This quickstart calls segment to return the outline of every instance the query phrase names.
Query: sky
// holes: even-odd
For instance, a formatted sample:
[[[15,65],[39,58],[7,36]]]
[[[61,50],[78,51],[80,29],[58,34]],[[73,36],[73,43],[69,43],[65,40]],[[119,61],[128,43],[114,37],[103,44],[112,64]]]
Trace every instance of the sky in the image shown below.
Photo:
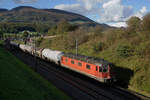
[[[48,8],[48,9],[52,8],[64,10],[71,12],[77,13],[85,16],[99,23],[104,23],[112,26],[121,27],[126,27],[126,21],[133,16],[136,16],[142,19],[144,15],[145,15],[150,12],[150,0],[0,0],[0,8],[12,9],[18,6],[32,6],[36,8],[42,8],[40,9]]]

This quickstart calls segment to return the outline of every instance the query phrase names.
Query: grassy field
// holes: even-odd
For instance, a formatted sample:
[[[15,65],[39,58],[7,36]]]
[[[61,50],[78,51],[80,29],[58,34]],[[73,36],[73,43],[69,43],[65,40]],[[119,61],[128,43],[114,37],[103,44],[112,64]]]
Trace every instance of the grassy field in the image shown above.
[[[70,97],[66,96],[63,92],[59,90],[54,86],[34,72],[26,65],[24,64],[11,54],[7,51],[1,47],[0,48],[0,100],[70,100]]]

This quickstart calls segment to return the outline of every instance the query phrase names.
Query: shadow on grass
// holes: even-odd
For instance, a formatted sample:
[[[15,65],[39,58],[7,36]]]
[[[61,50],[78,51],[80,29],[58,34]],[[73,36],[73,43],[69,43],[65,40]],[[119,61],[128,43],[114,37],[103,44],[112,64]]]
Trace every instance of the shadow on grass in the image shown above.
[[[114,66],[115,73],[117,80],[116,85],[120,86],[124,88],[128,88],[129,82],[131,78],[133,75],[133,71],[127,68],[125,68],[118,66]]]

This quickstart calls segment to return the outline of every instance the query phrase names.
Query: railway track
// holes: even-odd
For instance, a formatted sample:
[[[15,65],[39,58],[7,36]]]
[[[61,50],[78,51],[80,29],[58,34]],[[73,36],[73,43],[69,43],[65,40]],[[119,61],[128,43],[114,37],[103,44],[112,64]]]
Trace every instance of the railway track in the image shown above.
[[[122,90],[118,88],[112,87],[110,87],[103,85],[104,87],[95,86],[95,84],[92,84],[87,81],[84,81],[80,79],[82,78],[74,77],[72,75],[64,73],[64,72],[58,70],[58,71],[49,67],[48,68],[48,64],[44,64],[44,69],[48,71],[48,70],[54,72],[55,72],[59,75],[57,75],[58,77],[63,79],[68,82],[74,85],[74,86],[78,86],[79,89],[80,88],[82,90],[87,90],[83,92],[92,91],[89,93],[95,94],[95,96],[92,96],[97,99],[102,98],[98,96],[102,96],[108,99],[109,100],[115,100],[113,99],[118,100],[140,100],[140,98],[138,98],[132,94]],[[78,84],[79,85],[81,86],[79,88]],[[111,91],[111,92],[108,91],[112,90]],[[68,79],[65,78],[67,77]],[[68,80],[69,78],[69,82]],[[106,89],[107,87],[107,91]],[[85,89],[82,89],[83,88]]]
[[[50,79],[53,77],[57,77],[60,80],[65,82],[65,83],[69,84],[68,87],[70,86],[71,87],[70,89],[73,87],[77,88],[80,93],[82,90],[82,93],[85,93],[79,96],[76,94],[69,93],[67,94],[73,97],[73,99],[79,100],[83,99],[94,100],[142,100],[142,99],[132,94],[117,87],[112,87],[106,86],[103,84],[95,81],[91,79],[86,79],[86,77],[81,75],[81,76],[67,69],[61,68],[61,67],[54,64],[55,63],[50,63],[42,60],[38,58],[36,58],[19,50],[20,51],[13,51],[12,53],[20,59],[25,63],[29,65],[35,70],[39,73],[45,78],[55,84],[59,84],[56,82],[52,82],[54,80]],[[58,86],[58,88],[62,89],[64,92],[68,92],[69,91],[63,90],[63,88]],[[82,97],[83,95],[87,96],[87,98]],[[29,59],[24,59],[24,57],[27,58]],[[70,92],[74,92],[71,90],[70,90]],[[93,81],[88,81],[91,80]]]

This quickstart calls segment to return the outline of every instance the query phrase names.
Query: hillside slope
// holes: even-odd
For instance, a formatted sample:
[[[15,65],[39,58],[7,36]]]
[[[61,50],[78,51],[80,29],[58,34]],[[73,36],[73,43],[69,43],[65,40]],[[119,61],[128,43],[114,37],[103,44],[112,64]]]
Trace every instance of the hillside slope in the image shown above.
[[[43,39],[39,46],[42,48],[48,48],[56,50],[59,50],[68,53],[76,53],[76,47],[75,40],[78,40],[78,53],[82,55],[91,56],[105,59],[106,60],[113,63],[116,67],[115,72],[119,80],[119,85],[120,83],[122,87],[134,90],[134,91],[142,93],[148,96],[150,96],[150,62],[150,32],[150,28],[149,30],[150,24],[150,14],[146,16],[145,16],[143,20],[139,20],[138,24],[131,22],[137,27],[129,26],[126,28],[111,29],[104,31],[99,31],[101,30],[96,28],[92,30],[76,30],[76,31],[69,34],[58,36],[54,38],[50,39]],[[133,17],[131,21],[132,21],[138,18],[134,17]],[[139,25],[138,27],[136,26]]]
[[[70,22],[72,23],[88,25],[92,26],[99,25],[95,22],[88,18],[81,15],[65,11],[56,9],[39,9],[27,6],[19,6],[21,7],[17,7],[10,10],[4,9],[0,9],[0,22],[16,22],[33,23],[38,23],[36,22],[43,23],[49,23],[54,24],[58,22],[63,19],[65,19]],[[98,24],[102,26],[104,27],[108,27],[108,26],[104,24],[100,24]]]

